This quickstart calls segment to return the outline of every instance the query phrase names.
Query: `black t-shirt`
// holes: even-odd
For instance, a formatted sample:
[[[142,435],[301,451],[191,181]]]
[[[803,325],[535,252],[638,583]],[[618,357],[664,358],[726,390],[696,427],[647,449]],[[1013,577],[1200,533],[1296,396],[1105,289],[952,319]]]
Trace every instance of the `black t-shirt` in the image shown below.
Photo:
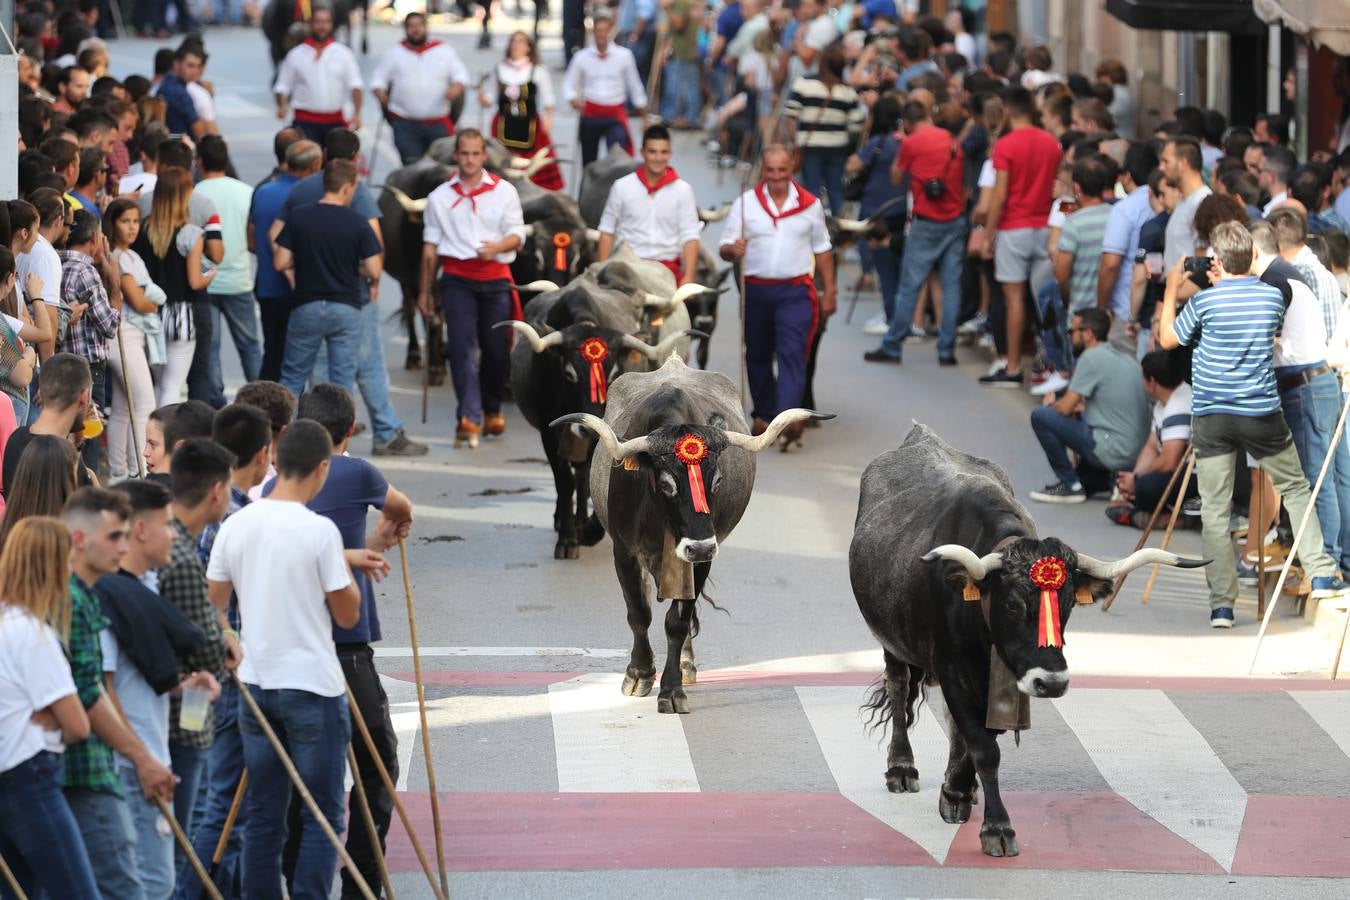
[[[1284,303],[1287,309],[1292,302],[1293,296],[1291,281],[1298,281],[1313,289],[1299,271],[1289,263],[1282,259],[1276,258],[1270,262],[1261,275],[1260,280],[1279,289],[1284,299]]]
[[[1143,223],[1140,229],[1139,241],[1134,262],[1143,263],[1149,253],[1163,254],[1166,226],[1170,217],[1169,213],[1163,212]],[[1137,321],[1146,328],[1151,323],[1157,303],[1161,300],[1166,286],[1162,280],[1151,280],[1146,283]]]
[[[340,302],[360,308],[361,302],[359,262],[381,252],[380,243],[369,223],[348,207],[332,204],[316,203],[299,206],[292,211],[277,239],[279,245],[294,254],[295,290],[294,299],[299,303],[321,300]]]
[[[2,487],[0,494],[8,498],[12,479],[17,471],[21,456],[34,437],[27,426],[22,426],[14,431],[6,442],[0,476]],[[92,485],[86,466],[79,464],[77,471],[77,482],[80,487]]]

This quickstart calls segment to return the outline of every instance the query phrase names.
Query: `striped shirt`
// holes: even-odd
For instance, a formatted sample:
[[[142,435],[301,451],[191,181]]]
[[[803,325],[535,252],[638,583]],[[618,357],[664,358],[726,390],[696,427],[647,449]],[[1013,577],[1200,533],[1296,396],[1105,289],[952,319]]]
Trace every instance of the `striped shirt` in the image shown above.
[[[1192,416],[1222,413],[1259,418],[1281,409],[1273,369],[1274,340],[1284,319],[1285,305],[1281,291],[1251,275],[1221,280],[1216,286],[1197,292],[1178,314],[1173,327],[1180,344],[1194,347],[1192,381],[1193,393]]]
[[[804,148],[851,148],[863,126],[864,114],[855,91],[847,85],[839,84],[829,89],[816,77],[800,77],[794,82],[784,108],[784,114],[796,120],[797,145]]]

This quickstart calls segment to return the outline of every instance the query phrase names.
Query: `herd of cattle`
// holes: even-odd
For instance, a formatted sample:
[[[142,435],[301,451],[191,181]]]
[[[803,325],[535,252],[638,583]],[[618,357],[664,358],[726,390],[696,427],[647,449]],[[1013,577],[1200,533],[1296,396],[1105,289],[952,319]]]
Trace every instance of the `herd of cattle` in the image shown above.
[[[730,274],[704,249],[696,283],[679,288],[664,265],[639,259],[623,245],[605,262],[594,261],[598,219],[611,184],[638,164],[622,154],[587,166],[580,200],[536,187],[528,177],[543,160],[516,160],[490,146],[490,166],[519,190],[529,237],[511,270],[519,289],[532,295],[520,321],[499,323],[518,333],[511,357],[511,394],[527,421],[539,431],[557,489],[555,559],[572,559],[608,534],[634,640],[621,690],[630,696],[649,696],[657,673],[651,641],[652,596],[671,602],[664,619],[667,651],[658,691],[658,712],[689,713],[684,686],[697,680],[692,641],[698,630],[697,606],[719,547],[744,515],[753,489],[757,453],[774,444],[787,425],[824,415],[799,408],[781,413],[761,435],[750,435],[740,392],[729,377],[706,369],[708,342]],[[870,706],[892,730],[884,781],[893,793],[918,791],[918,775],[907,733],[927,686],[939,686],[948,725],[950,756],[940,792],[939,815],[952,824],[969,819],[977,777],[986,797],[981,846],[989,856],[1016,856],[1019,848],[998,788],[999,734],[1012,727],[990,717],[1000,675],[1015,696],[1060,697],[1069,686],[1062,634],[1073,607],[1107,595],[1115,578],[1144,564],[1203,565],[1162,551],[1144,550],[1116,563],[1096,560],[1052,538],[1042,539],[999,466],[949,447],[927,428],[917,424],[900,447],[873,461],[865,471],[848,567],[861,614],[884,649],[885,671]],[[449,141],[387,177],[381,199],[388,271],[402,285],[411,368],[423,364],[415,332],[418,264],[425,197],[448,176]],[[438,366],[438,323],[427,324],[427,367]],[[831,222],[833,237],[846,238],[868,229],[867,223]],[[691,340],[699,340],[696,369],[685,364]],[[706,222],[726,213],[703,211]]]

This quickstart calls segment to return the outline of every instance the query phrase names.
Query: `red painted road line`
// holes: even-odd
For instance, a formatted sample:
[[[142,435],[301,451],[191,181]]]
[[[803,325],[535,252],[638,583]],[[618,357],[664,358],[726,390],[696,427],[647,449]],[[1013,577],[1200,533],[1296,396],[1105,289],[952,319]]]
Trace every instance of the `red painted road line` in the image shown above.
[[[722,793],[718,794],[636,793],[443,793],[441,803],[448,871],[636,869],[710,867],[921,866],[935,864],[926,852],[836,793]],[[397,819],[389,832],[387,856],[391,871],[416,871],[419,864]],[[433,845],[428,795],[407,793],[401,795],[424,848],[430,852]]]
[[[1251,796],[1248,800],[1243,826],[1233,866],[1233,874],[1327,877],[1350,877],[1350,797],[1284,796]],[[1298,765],[1300,761],[1292,760],[1288,764]]]
[[[1166,677],[1094,675],[1072,675],[1071,687],[1095,689],[1120,689],[1216,692],[1329,691],[1350,691],[1350,679],[1333,682],[1323,678]],[[700,671],[696,687],[765,687],[870,686],[880,673],[856,672],[771,672],[728,670]],[[452,671],[441,670],[423,672],[425,683],[452,687],[479,687],[548,686],[593,672],[501,671]],[[390,677],[411,682],[415,679],[412,672],[383,672]]]

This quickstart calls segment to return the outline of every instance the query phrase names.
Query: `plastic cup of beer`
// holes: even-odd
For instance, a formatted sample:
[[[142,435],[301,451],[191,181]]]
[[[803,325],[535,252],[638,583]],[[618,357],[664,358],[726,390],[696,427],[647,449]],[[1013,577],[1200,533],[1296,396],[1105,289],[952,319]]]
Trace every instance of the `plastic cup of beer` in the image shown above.
[[[182,700],[179,723],[181,728],[188,731],[201,731],[205,728],[207,712],[210,705],[210,693],[207,689],[195,687],[185,687],[182,692]]]
[[[103,421],[96,416],[90,416],[83,420],[83,436],[87,439],[92,440],[97,438],[104,432]]]

